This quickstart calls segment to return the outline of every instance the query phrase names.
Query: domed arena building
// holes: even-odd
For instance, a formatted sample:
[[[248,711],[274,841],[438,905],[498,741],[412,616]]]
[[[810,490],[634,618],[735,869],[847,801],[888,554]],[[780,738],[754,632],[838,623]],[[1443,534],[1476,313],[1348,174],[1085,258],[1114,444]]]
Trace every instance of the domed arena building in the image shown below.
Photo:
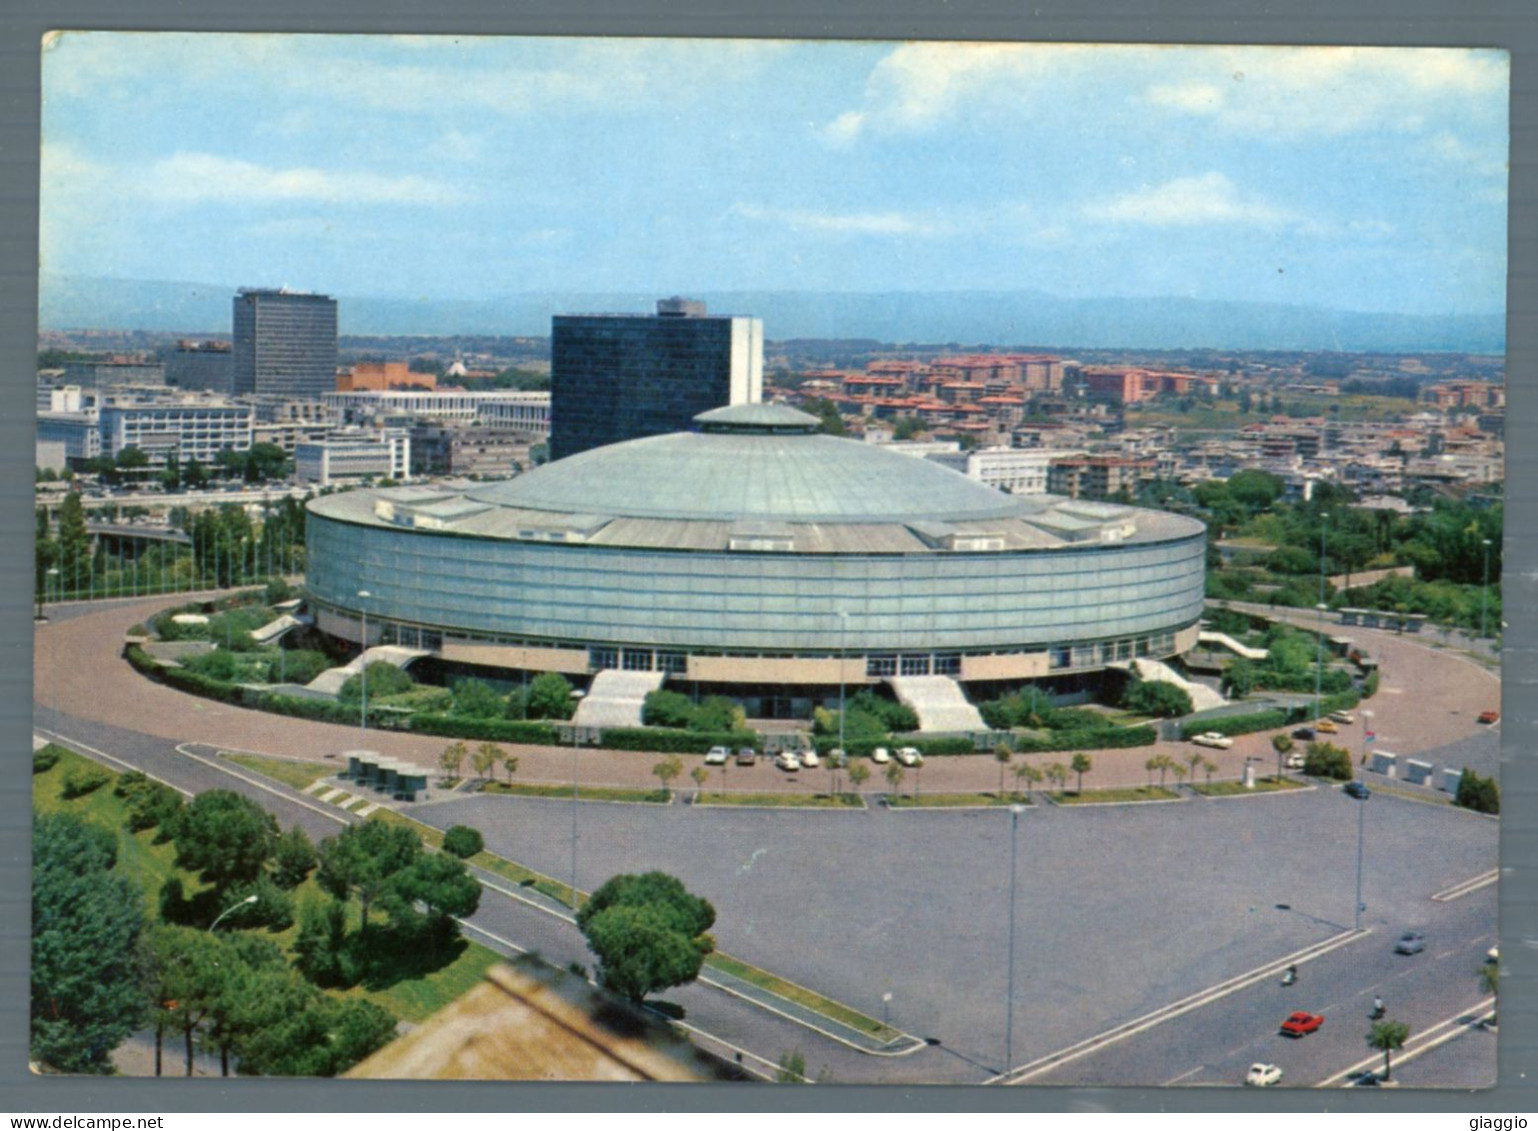
[[[1203,600],[1205,528],[1194,519],[1121,505],[1001,493],[935,463],[819,432],[816,418],[785,406],[754,404],[712,410],[695,418],[699,430],[627,441],[576,454],[509,480],[480,485],[357,490],[309,502],[307,590],[320,630],[357,643],[366,617],[368,644],[391,643],[424,650],[443,671],[506,681],[527,673],[558,671],[583,684],[605,672],[631,673],[644,684],[733,695],[755,716],[807,716],[812,705],[836,703],[842,687],[921,681],[932,707],[924,729],[943,729],[946,700],[963,709],[949,721],[975,717],[959,692],[988,693],[1031,680],[1068,690],[1090,685],[1109,664],[1140,657],[1165,658],[1193,647]]]

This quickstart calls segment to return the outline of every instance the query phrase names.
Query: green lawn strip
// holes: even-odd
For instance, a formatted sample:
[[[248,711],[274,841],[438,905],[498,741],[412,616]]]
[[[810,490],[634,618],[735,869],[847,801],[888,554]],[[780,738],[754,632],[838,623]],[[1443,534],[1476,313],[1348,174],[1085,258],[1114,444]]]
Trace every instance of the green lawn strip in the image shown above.
[[[1215,797],[1247,795],[1258,793],[1286,791],[1309,788],[1307,783],[1285,778],[1279,782],[1275,777],[1257,778],[1252,789],[1246,789],[1242,782],[1234,781],[1225,781],[1191,785],[1192,791],[1204,796]]]
[[[1066,792],[1049,794],[1052,800],[1061,805],[1172,800],[1178,799],[1178,794],[1166,788],[1154,786],[1114,788],[1083,791],[1082,793]]]
[[[320,778],[335,778],[336,768],[310,762],[221,750],[219,756],[228,761],[298,790],[303,791]],[[345,788],[345,783],[336,778],[335,785]]]
[[[1376,783],[1372,783],[1370,787],[1372,791],[1402,799],[1433,805],[1441,805],[1457,808],[1451,795],[1444,793],[1426,793],[1411,789]]]
[[[925,808],[978,807],[983,806],[1004,807],[1016,804],[1032,804],[1023,796],[1000,795],[994,792],[981,793],[921,793],[918,797],[908,796],[895,797],[888,795],[887,802],[888,808]]]
[[[453,961],[428,975],[398,982],[384,989],[374,990],[355,987],[343,992],[343,996],[361,997],[373,1001],[407,1022],[420,1022],[460,997],[482,980],[487,969],[505,959],[502,955],[481,944],[466,940],[465,948]]]
[[[577,800],[662,804],[667,804],[669,794],[659,789],[642,790],[613,787],[579,786],[577,790]],[[489,782],[482,785],[480,792],[487,794],[551,798],[571,800],[574,790],[568,785]]]
[[[891,1041],[900,1036],[900,1032],[872,1018],[799,985],[792,983],[728,955],[717,952],[706,957],[705,966],[737,978],[838,1022],[852,1029],[869,1034],[881,1041]]]
[[[694,804],[701,807],[720,806],[772,807],[864,808],[863,800],[858,794],[842,793],[837,795],[789,793],[739,793],[718,791],[714,793],[706,792],[699,794]]]

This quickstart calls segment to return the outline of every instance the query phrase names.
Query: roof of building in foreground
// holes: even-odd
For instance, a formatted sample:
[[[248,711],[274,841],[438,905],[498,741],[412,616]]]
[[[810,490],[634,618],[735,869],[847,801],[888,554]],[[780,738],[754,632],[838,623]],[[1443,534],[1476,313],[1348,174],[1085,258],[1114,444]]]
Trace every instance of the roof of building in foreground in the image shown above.
[[[755,404],[716,409],[695,417],[699,431],[655,436],[599,447],[537,468],[514,479],[460,489],[427,487],[354,492],[317,499],[310,506],[319,515],[371,525],[410,526],[479,537],[689,550],[743,549],[822,553],[918,553],[936,550],[1013,550],[1188,537],[1202,530],[1197,521],[1161,512],[1047,496],[1008,495],[940,465],[865,443],[819,433],[818,419],[787,406]]]

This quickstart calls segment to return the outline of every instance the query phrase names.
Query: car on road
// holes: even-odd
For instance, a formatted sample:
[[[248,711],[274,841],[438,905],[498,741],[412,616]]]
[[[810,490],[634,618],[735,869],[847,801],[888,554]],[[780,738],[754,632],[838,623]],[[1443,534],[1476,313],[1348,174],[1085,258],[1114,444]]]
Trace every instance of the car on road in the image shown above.
[[[1426,941],[1423,935],[1417,932],[1404,932],[1395,945],[1395,953],[1403,955],[1412,955],[1420,953],[1425,949]]]
[[[1500,715],[1498,711],[1492,710],[1487,710],[1480,713],[1477,721],[1481,724],[1493,724],[1499,721]]]
[[[1354,715],[1346,711],[1336,711],[1329,714],[1329,719],[1337,723],[1344,724],[1352,724],[1356,721]]]
[[[1296,1011],[1290,1014],[1280,1027],[1280,1034],[1292,1037],[1300,1037],[1316,1031],[1322,1026],[1324,1020],[1323,1016],[1300,1011]]]
[[[1334,722],[1327,718],[1316,722],[1314,729],[1320,733],[1334,734],[1338,733],[1338,727]]]
[[[820,759],[815,749],[809,749],[799,754],[800,761],[803,766],[809,768],[817,768],[820,764]]]
[[[1234,744],[1234,739],[1218,732],[1206,732],[1195,736],[1190,740],[1195,744],[1220,749],[1230,749]]]
[[[750,766],[754,764],[756,760],[756,753],[752,747],[742,747],[738,749],[736,760],[736,764],[740,766]]]
[[[1349,1079],[1349,1087],[1379,1087],[1383,1082],[1375,1071],[1366,1070],[1353,1074]]]
[[[726,764],[729,758],[729,751],[727,747],[723,746],[713,746],[707,753],[704,760],[706,765],[722,765]]]
[[[897,748],[895,755],[898,761],[905,767],[915,767],[921,764],[922,757],[918,749],[910,746],[905,746]]]
[[[1314,741],[1316,737],[1315,729],[1308,727],[1299,727],[1292,732],[1291,737],[1297,740],[1306,741]]]
[[[800,760],[795,752],[789,751],[782,751],[777,756],[775,762],[776,767],[787,772],[797,772],[801,766]]]
[[[1278,1065],[1262,1063],[1256,1063],[1251,1065],[1246,1075],[1245,1084],[1258,1087],[1271,1086],[1278,1084],[1283,1077],[1283,1071]]]
[[[870,760],[876,764],[888,764],[891,759],[889,751],[884,747],[877,747],[872,749],[870,756]]]
[[[1365,783],[1357,780],[1353,780],[1345,784],[1343,788],[1344,793],[1354,798],[1364,800],[1370,796],[1370,789]]]
[[[1490,964],[1496,964],[1499,960],[1498,945],[1492,947],[1486,952],[1485,961]]]

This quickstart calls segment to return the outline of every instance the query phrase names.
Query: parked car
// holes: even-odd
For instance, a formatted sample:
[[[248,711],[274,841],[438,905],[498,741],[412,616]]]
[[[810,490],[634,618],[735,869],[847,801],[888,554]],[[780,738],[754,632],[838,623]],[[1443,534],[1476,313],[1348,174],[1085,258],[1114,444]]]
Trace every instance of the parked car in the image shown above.
[[[1303,753],[1295,750],[1286,755],[1284,765],[1286,769],[1296,770],[1300,770],[1304,768],[1306,759]]]
[[[1206,732],[1195,736],[1190,740],[1195,744],[1220,749],[1230,749],[1234,744],[1233,738],[1217,732]]]
[[[1491,947],[1486,953],[1486,963],[1495,964],[1499,962],[1498,945]]]
[[[1426,941],[1423,935],[1417,932],[1405,932],[1395,944],[1395,953],[1403,955],[1412,955],[1420,953],[1425,949]]]
[[[1480,713],[1477,721],[1481,724],[1493,724],[1499,721],[1500,715],[1498,711],[1492,710],[1487,710]]]
[[[1291,737],[1296,740],[1307,741],[1314,741],[1316,737],[1315,729],[1308,727],[1299,727],[1292,732]]]
[[[775,760],[776,767],[787,772],[795,772],[800,769],[801,763],[796,753],[788,750],[779,753]]]
[[[727,763],[730,755],[728,748],[721,746],[713,746],[707,753],[705,757],[705,764],[710,765],[723,765]]]
[[[1327,718],[1317,721],[1314,728],[1318,733],[1334,734],[1338,733],[1338,727],[1334,722]]]
[[[809,749],[799,754],[800,761],[802,765],[808,768],[817,768],[820,764],[820,759],[815,749]]]
[[[847,761],[847,757],[845,751],[841,748],[832,748],[827,755],[830,765],[836,768],[846,765]]]
[[[870,756],[870,760],[874,763],[883,765],[889,763],[891,759],[889,751],[884,747],[878,747],[872,749]]]
[[[1329,714],[1329,719],[1340,724],[1352,724],[1356,721],[1354,715],[1346,711],[1336,711]]]
[[[920,765],[922,761],[922,757],[918,749],[910,746],[904,746],[897,749],[895,753],[898,761],[905,767],[914,767]]]
[[[1295,1037],[1300,1037],[1316,1031],[1321,1027],[1324,1020],[1323,1016],[1300,1011],[1291,1013],[1280,1027],[1280,1034]]]
[[[1276,1085],[1282,1079],[1283,1073],[1281,1068],[1273,1064],[1255,1063],[1250,1066],[1245,1079],[1245,1085],[1261,1087]]]
[[[1357,780],[1353,780],[1345,784],[1342,791],[1347,795],[1360,800],[1366,800],[1370,795],[1370,789],[1365,783]]]
[[[736,764],[740,766],[750,766],[754,764],[756,760],[756,753],[752,747],[740,747],[737,753],[736,760]]]

